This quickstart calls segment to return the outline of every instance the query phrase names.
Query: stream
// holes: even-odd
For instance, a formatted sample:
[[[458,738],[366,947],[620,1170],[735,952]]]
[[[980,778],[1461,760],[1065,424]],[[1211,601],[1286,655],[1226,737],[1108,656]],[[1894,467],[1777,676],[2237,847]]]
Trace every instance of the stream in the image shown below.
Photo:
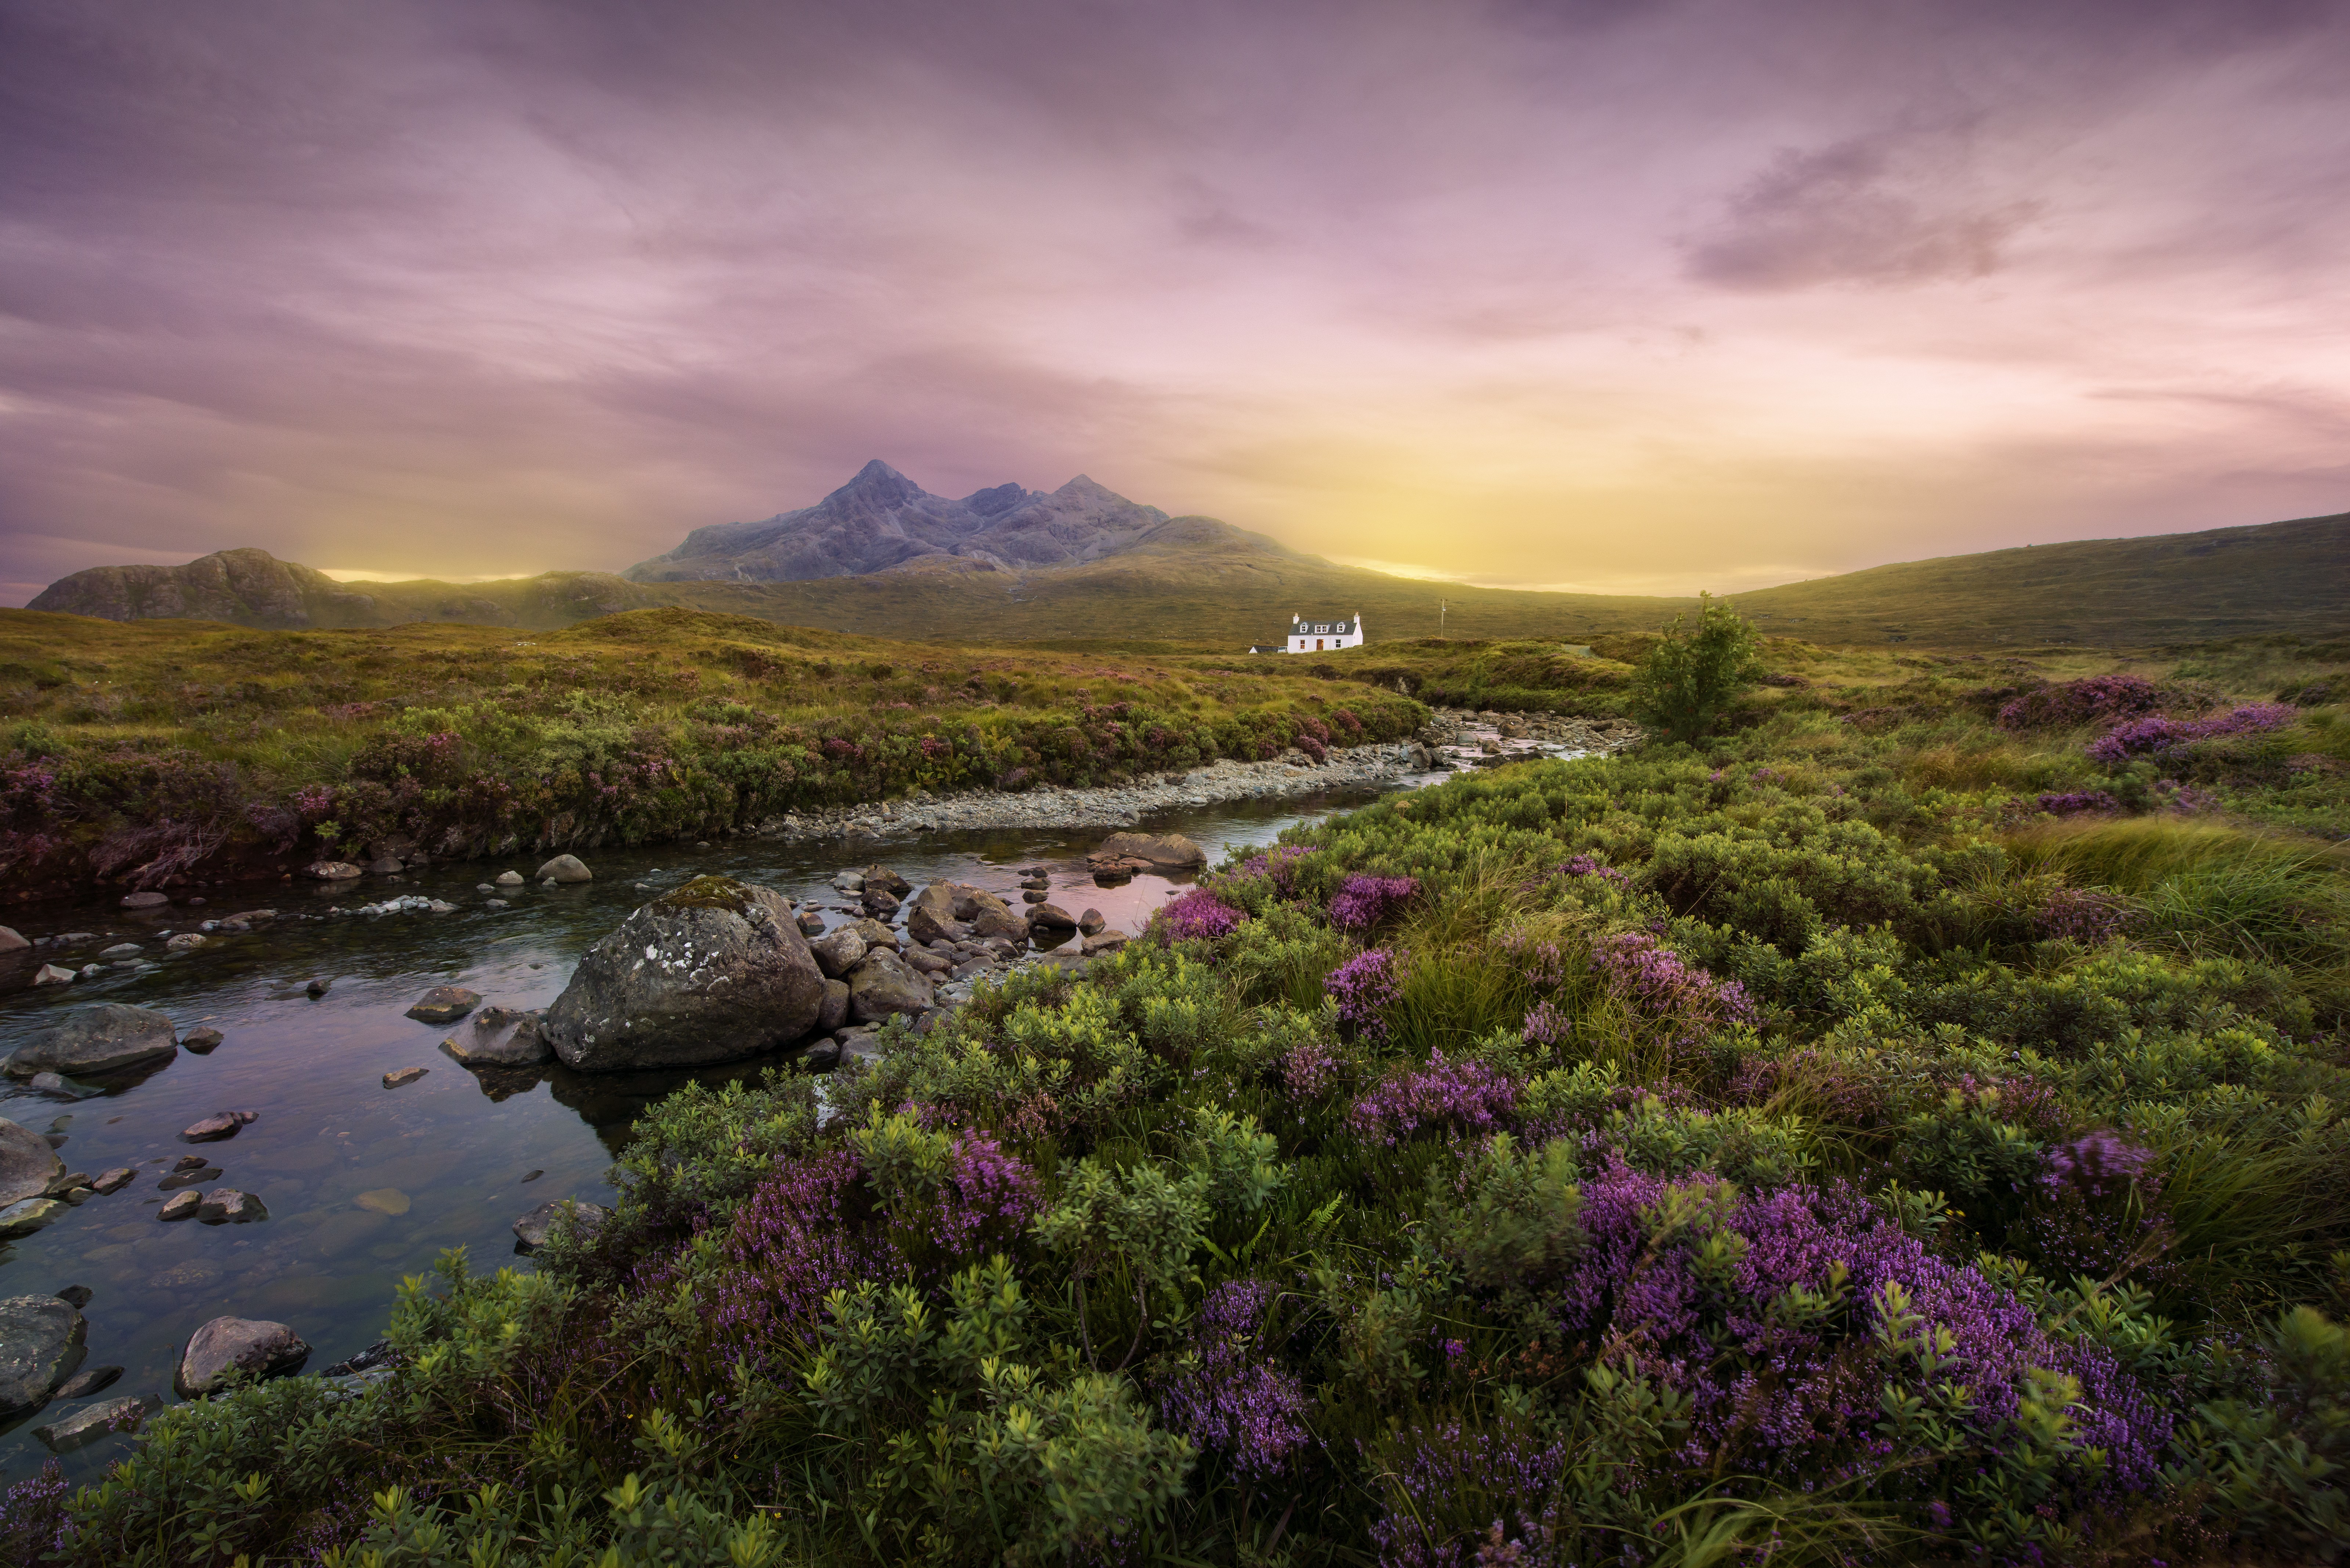
[[[512,1222],[533,1207],[564,1196],[611,1204],[608,1170],[640,1110],[683,1084],[755,1075],[774,1056],[689,1072],[580,1075],[557,1065],[480,1078],[438,1048],[450,1031],[403,1015],[428,987],[463,983],[492,1003],[528,1009],[553,1002],[582,953],[646,898],[690,876],[718,872],[772,887],[842,921],[834,873],[879,862],[920,886],[941,877],[995,890],[1018,909],[1018,867],[1049,867],[1055,902],[1133,933],[1179,883],[1146,873],[1119,887],[1097,887],[1082,863],[1102,829],[910,834],[847,843],[744,839],[588,854],[591,884],[499,890],[512,907],[490,909],[477,886],[509,868],[529,877],[542,857],[431,866],[392,879],[202,889],[208,902],[132,914],[109,897],[25,906],[4,917],[29,939],[78,930],[88,939],[0,960],[0,1056],[81,1004],[118,1001],[164,1011],[182,1033],[208,1023],[226,1038],[208,1055],[183,1050],[165,1066],[70,1102],[1,1079],[0,1115],[56,1136],[68,1169],[90,1175],[129,1165],[140,1174],[120,1192],[91,1198],[45,1229],[0,1247],[0,1295],[49,1294],[76,1284],[89,1288],[86,1368],[120,1365],[124,1376],[97,1397],[169,1393],[176,1353],[197,1325],[222,1314],[286,1323],[312,1346],[307,1370],[328,1368],[380,1338],[401,1276],[427,1272],[443,1249],[463,1246],[477,1272],[516,1264]],[[190,1148],[180,1129],[224,1109],[259,1115],[230,1140],[196,1146],[224,1174],[201,1183],[254,1192],[268,1209],[265,1221],[237,1225],[158,1222],[159,1180]],[[1356,792],[1240,802],[1156,815],[1144,827],[1186,834],[1210,849],[1267,844],[1286,827],[1373,797]],[[166,957],[162,934],[259,908],[304,916],[414,893],[458,905],[457,911],[286,919]],[[0,1426],[0,1482],[24,1479],[51,1457],[32,1433],[78,1404],[63,1400]],[[29,986],[41,961],[79,966],[124,940],[139,941],[145,959],[68,985]],[[94,1481],[133,1441],[125,1434],[58,1456],[69,1478]],[[386,1090],[384,1075],[425,1067],[421,1079]]]

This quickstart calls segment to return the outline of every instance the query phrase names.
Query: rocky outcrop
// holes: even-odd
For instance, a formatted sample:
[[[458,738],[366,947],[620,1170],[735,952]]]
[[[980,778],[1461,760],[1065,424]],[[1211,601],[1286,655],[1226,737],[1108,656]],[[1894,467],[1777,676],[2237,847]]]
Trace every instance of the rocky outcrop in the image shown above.
[[[172,1059],[177,1050],[174,1026],[167,1016],[152,1010],[119,1003],[100,1003],[77,1009],[61,1023],[18,1049],[5,1064],[10,1076],[27,1077],[46,1070],[74,1076],[96,1075],[155,1065]]]
[[[45,1137],[12,1120],[0,1116],[0,1209],[45,1194],[55,1180],[66,1173],[63,1162]]]
[[[86,1324],[78,1309],[57,1296],[25,1296],[0,1299],[0,1420],[38,1408],[79,1368],[85,1355]]]
[[[565,1064],[584,1071],[703,1064],[756,1054],[797,1041],[816,1021],[825,979],[793,919],[790,904],[774,890],[720,877],[702,876],[641,907],[587,954],[540,1028]]]
[[[310,1346],[286,1325],[273,1322],[223,1316],[205,1323],[192,1335],[180,1355],[173,1380],[174,1390],[183,1398],[196,1398],[216,1391],[234,1369],[259,1379],[298,1372],[310,1353]]]
[[[932,494],[878,459],[816,504],[762,520],[696,528],[675,550],[639,564],[624,575],[635,582],[718,580],[746,582],[797,581],[935,566],[975,572],[1070,566],[1169,543],[1191,544],[1204,525],[1222,546],[1275,556],[1286,554],[1270,541],[1201,518],[1172,519],[1157,508],[1135,504],[1081,474],[1050,493],[1007,483],[955,500]]]

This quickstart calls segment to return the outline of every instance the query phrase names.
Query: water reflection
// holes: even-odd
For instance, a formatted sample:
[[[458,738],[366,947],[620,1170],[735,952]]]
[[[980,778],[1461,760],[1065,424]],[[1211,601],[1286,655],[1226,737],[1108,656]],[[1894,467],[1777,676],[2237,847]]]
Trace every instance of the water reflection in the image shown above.
[[[133,913],[99,899],[25,907],[4,918],[26,935],[88,933],[69,949],[45,948],[0,962],[0,1054],[78,1005],[113,1000],[164,1010],[182,1033],[209,1023],[226,1037],[215,1050],[105,1083],[98,1095],[71,1103],[12,1085],[0,1092],[0,1114],[57,1136],[69,1171],[136,1167],[136,1179],[0,1250],[0,1294],[48,1294],[75,1283],[90,1287],[87,1366],[127,1368],[108,1396],[169,1392],[173,1356],[192,1328],[223,1313],[286,1322],[311,1344],[313,1370],[354,1354],[379,1335],[400,1277],[427,1270],[442,1248],[466,1246],[477,1266],[517,1265],[510,1224],[536,1203],[567,1196],[609,1202],[605,1173],[641,1110],[684,1083],[753,1077],[775,1057],[691,1071],[584,1075],[562,1067],[469,1070],[438,1049],[448,1030],[402,1016],[429,986],[462,982],[492,1002],[525,1009],[552,1002],[581,953],[652,892],[706,871],[740,876],[816,903],[832,924],[852,918],[851,902],[827,886],[835,871],[879,861],[920,885],[940,876],[987,887],[1017,906],[1020,868],[1047,867],[1053,902],[1132,932],[1179,886],[1158,875],[1098,887],[1080,862],[1101,831],[944,833],[788,846],[757,839],[588,855],[597,879],[585,885],[498,889],[510,907],[490,909],[477,887],[508,867],[530,874],[538,857],[426,868],[405,877],[326,888],[292,884],[203,891],[209,903]],[[224,1109],[260,1113],[233,1137],[200,1146],[224,1184],[259,1196],[270,1218],[244,1226],[159,1221],[162,1179],[189,1149],[180,1129]],[[1368,798],[1361,793],[1170,813],[1149,823],[1218,847],[1260,845],[1299,820]],[[409,894],[444,898],[460,911],[280,921],[166,957],[162,934],[261,908],[309,914]],[[0,1477],[21,1478],[48,1456],[30,1433],[73,1407],[61,1403],[0,1427]],[[67,986],[30,988],[38,963],[82,965],[124,940],[140,941],[140,960]],[[63,1458],[68,1474],[91,1479],[128,1444],[113,1437]],[[385,1074],[425,1067],[421,1079],[386,1090]]]

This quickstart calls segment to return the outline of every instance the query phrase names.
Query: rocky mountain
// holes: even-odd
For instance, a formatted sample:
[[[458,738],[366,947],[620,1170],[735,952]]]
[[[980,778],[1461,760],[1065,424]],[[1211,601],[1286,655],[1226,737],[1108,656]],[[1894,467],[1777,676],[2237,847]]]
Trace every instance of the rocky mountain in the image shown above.
[[[539,628],[567,625],[586,618],[669,601],[607,573],[559,572],[480,585],[455,585],[434,580],[345,585],[307,566],[280,560],[265,550],[248,547],[216,552],[180,566],[129,566],[98,567],[69,575],[47,587],[26,607],[120,621],[159,618],[185,618],[272,629],[363,628],[434,621]]]
[[[993,570],[1030,570],[1070,566],[1131,550],[1171,519],[1159,508],[1135,504],[1081,474],[1050,493],[1007,483],[956,499],[933,494],[878,459],[814,505],[761,520],[696,528],[676,549],[630,567],[623,576],[639,583],[700,581],[783,582],[868,575],[917,562],[959,560]]]

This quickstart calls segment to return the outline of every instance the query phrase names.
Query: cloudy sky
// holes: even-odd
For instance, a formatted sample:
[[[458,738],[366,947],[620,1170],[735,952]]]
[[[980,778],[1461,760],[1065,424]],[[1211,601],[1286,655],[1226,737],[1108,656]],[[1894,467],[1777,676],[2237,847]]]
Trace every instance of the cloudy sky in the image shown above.
[[[472,576],[630,565],[697,526],[807,504],[877,455],[944,494],[1013,480],[1049,489],[1078,472],[1170,512],[1205,512],[1339,559],[1483,582],[1625,591],[1721,590],[2014,543],[2252,523],[2350,508],[2350,0],[1450,0],[748,3],[0,0],[0,601],[17,604],[68,570],[249,545],[338,571]]]

